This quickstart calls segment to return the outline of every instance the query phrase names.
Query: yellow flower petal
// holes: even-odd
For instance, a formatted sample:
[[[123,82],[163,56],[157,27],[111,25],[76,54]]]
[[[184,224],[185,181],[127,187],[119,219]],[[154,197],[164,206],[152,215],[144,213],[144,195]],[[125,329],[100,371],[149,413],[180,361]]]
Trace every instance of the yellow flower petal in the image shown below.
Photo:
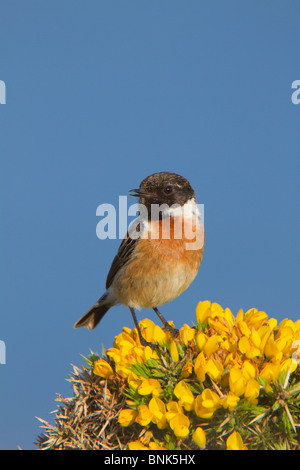
[[[193,365],[191,361],[188,361],[183,367],[181,371],[181,376],[186,378],[190,376],[193,370]]]
[[[123,409],[122,411],[121,409],[119,416],[118,421],[123,427],[129,426],[135,422],[136,417],[138,414],[139,413],[135,410],[129,409]]]
[[[245,450],[248,449],[244,446],[243,441],[241,436],[238,432],[234,431],[227,439],[226,443],[227,449],[228,450]]]
[[[170,422],[177,414],[184,414],[183,408],[180,406],[178,402],[172,401],[167,404],[167,410],[168,410],[165,415],[167,420]]]
[[[259,395],[260,390],[260,386],[258,382],[254,379],[249,379],[246,385],[245,391],[244,394],[245,398],[247,398],[250,403],[255,404],[257,403],[257,398]]]
[[[138,408],[138,415],[135,420],[138,423],[142,426],[146,426],[151,422],[152,418],[152,414],[149,409],[147,405],[139,405]]]
[[[94,374],[99,375],[97,376],[103,377],[107,379],[111,377],[114,373],[112,368],[111,367],[108,363],[108,362],[101,358],[101,359],[98,360],[94,362],[93,370]]]
[[[255,367],[252,362],[248,361],[244,361],[242,369],[242,373],[243,375],[246,379],[255,378],[257,374],[256,368]]]
[[[177,437],[185,437],[188,435],[189,431],[189,427],[190,423],[189,418],[185,415],[181,413],[177,413],[169,422],[171,429],[173,429],[174,433]]]
[[[176,437],[180,437],[183,438],[187,436],[188,436],[189,432],[189,428],[183,425],[179,424],[173,429],[173,430]]]
[[[183,406],[185,410],[189,411],[193,409],[194,400],[194,396],[193,394],[187,385],[184,380],[182,380],[175,386],[174,391],[175,396],[179,399],[179,404]]]
[[[153,416],[152,417],[152,423],[153,421],[157,425],[159,429],[164,429],[167,425],[166,413],[166,409],[165,405],[163,401],[156,397],[154,397],[150,400],[149,405],[149,409]]]
[[[206,343],[203,348],[203,352],[206,354],[212,354],[217,351],[219,342],[219,337],[215,335],[210,337],[209,337]]]
[[[178,362],[179,358],[179,355],[176,343],[173,339],[170,344],[170,352],[172,359],[174,362]]]
[[[151,379],[144,379],[142,383],[138,388],[138,393],[141,395],[148,395],[152,393],[154,395],[158,396],[162,391],[160,383],[157,379],[153,379],[149,378]]]
[[[201,427],[197,427],[192,436],[193,441],[202,449],[205,448],[206,442],[206,438],[205,433]]]
[[[215,359],[209,359],[208,363],[207,361],[206,371],[207,375],[209,375],[211,379],[212,379],[217,382],[220,380],[224,371],[224,369],[220,361],[219,361]]]
[[[242,334],[243,335],[247,337],[248,339],[250,336],[251,332],[246,322],[244,321],[240,321],[238,324],[240,330]]]
[[[280,365],[277,361],[277,363],[269,363],[271,362],[267,363],[266,364],[260,372],[260,377],[268,381],[269,382],[273,382],[278,378],[280,371]]]
[[[221,404],[222,406],[230,411],[232,411],[237,405],[237,404],[240,399],[238,396],[233,393],[234,392],[229,391],[228,395],[224,398],[221,399]]]
[[[198,323],[200,323],[199,322],[203,324],[206,323],[207,319],[210,314],[211,304],[211,302],[207,301],[202,301],[204,302],[199,302],[196,309],[196,319]]]
[[[148,447],[147,447],[138,440],[130,442],[129,441],[128,446],[129,450],[148,450]]]
[[[208,336],[201,331],[201,332],[198,333],[196,337],[196,343],[200,351],[202,351],[208,339]]]
[[[259,348],[260,347],[261,339],[259,334],[258,331],[254,330],[251,332],[250,339],[251,343],[257,348]]]
[[[195,336],[196,331],[195,328],[191,328],[186,324],[184,324],[182,328],[180,328],[179,332],[179,336],[182,341],[187,345],[189,341],[193,340]]]
[[[163,446],[163,443],[151,442],[149,444],[149,449],[154,450],[166,450],[166,447]]]
[[[250,309],[249,311],[245,313],[244,318],[244,319],[248,326],[250,328],[254,327],[255,329],[259,328],[262,324],[268,321],[268,316],[265,312],[261,311],[257,311],[257,309]]]
[[[243,375],[242,370],[238,367],[235,366],[231,368],[229,375],[229,383],[230,389],[235,395],[240,396],[244,394],[246,386],[247,380]]]
[[[218,395],[214,392],[209,389],[205,389],[201,394],[196,397],[194,405],[194,409],[196,414],[200,417],[206,419],[210,419],[213,415],[214,411],[220,406],[220,399]]]
[[[207,368],[205,357],[203,352],[200,352],[197,357],[194,366],[194,370],[196,374],[197,378],[200,382],[204,381]]]

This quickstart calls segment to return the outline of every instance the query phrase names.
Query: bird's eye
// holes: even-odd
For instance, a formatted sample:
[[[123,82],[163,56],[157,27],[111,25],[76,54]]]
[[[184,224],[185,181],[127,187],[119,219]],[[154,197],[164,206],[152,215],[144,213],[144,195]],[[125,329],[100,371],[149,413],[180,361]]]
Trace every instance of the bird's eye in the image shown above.
[[[172,192],[173,188],[170,186],[166,186],[164,189],[164,193],[167,194],[173,193]]]

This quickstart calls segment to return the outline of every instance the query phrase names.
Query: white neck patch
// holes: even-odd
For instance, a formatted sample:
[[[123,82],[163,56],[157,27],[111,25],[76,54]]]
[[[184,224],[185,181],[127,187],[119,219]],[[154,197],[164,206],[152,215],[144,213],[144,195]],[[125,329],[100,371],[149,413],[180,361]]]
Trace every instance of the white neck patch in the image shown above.
[[[166,206],[164,209],[163,207],[161,212],[163,217],[174,217],[181,216],[189,218],[190,217],[195,217],[196,221],[200,221],[201,217],[199,209],[197,204],[195,198],[193,198],[189,200],[183,205],[175,204],[171,206]],[[161,207],[165,205],[159,206]]]

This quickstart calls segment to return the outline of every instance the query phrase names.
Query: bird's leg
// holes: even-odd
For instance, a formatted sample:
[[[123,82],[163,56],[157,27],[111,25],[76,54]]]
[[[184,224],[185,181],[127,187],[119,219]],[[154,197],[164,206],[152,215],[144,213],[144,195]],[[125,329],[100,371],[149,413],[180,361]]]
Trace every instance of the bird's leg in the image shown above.
[[[174,335],[172,336],[177,336],[179,333],[179,331],[171,326],[162,315],[157,308],[158,307],[154,307],[153,309],[163,324],[164,328],[168,331]]]
[[[130,310],[136,327],[137,329],[141,345],[145,347],[148,346],[150,346],[152,350],[153,350],[159,347],[158,346],[150,342],[147,342],[144,337],[143,337],[141,332],[139,326],[136,316],[135,311],[133,307],[129,307]]]

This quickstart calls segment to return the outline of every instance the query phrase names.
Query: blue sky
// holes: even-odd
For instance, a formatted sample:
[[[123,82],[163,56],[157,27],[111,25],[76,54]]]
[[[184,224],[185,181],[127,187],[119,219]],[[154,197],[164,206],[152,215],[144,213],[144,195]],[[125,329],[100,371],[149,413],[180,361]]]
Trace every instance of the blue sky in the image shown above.
[[[205,205],[206,248],[200,271],[192,286],[179,298],[160,309],[167,319],[173,319],[177,327],[194,322],[197,301],[209,299],[231,308],[234,314],[241,308],[255,307],[278,319],[299,319],[299,241],[300,161],[299,140],[300,106],[292,103],[292,81],[300,79],[299,47],[300,43],[299,17],[300,7],[297,1],[268,1],[136,0],[121,1],[81,0],[5,0],[0,5],[0,79],[6,83],[6,105],[0,105],[1,276],[0,317],[0,340],[5,341],[7,356],[5,365],[0,365],[0,449],[34,448],[32,443],[41,430],[35,416],[51,420],[50,412],[56,408],[55,394],[71,395],[70,387],[66,379],[71,370],[71,363],[79,365],[83,362],[80,355],[110,347],[123,326],[134,327],[129,310],[121,306],[110,311],[95,331],[73,330],[72,325],[102,294],[108,270],[120,240],[99,240],[96,236],[96,207],[103,203],[117,204],[119,195],[125,195],[149,174],[159,171],[174,171],[189,179],[200,203]],[[149,317],[156,321],[153,312],[143,310],[138,315],[139,319]]]

